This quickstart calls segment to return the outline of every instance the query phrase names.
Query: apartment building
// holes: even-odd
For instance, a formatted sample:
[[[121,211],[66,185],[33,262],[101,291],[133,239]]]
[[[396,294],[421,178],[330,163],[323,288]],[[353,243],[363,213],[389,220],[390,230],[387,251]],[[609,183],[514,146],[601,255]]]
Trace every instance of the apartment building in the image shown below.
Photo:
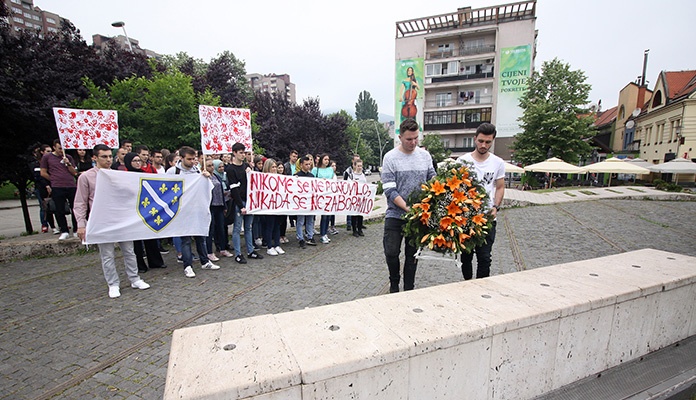
[[[493,152],[507,160],[511,159],[510,145],[521,130],[517,120],[522,114],[518,100],[527,88],[527,81],[532,72],[536,50],[536,0],[473,9],[469,7],[460,8],[456,12],[396,22],[395,118],[397,127],[403,119],[413,117],[420,123],[424,135],[438,132],[455,157],[474,150],[474,131],[482,122],[493,122],[499,131]]]
[[[287,74],[275,75],[277,74],[270,74],[264,75],[256,73],[246,74],[246,76],[253,90],[256,91],[266,92],[278,95],[283,94],[288,101],[292,103],[296,102],[295,84],[290,81],[290,76]]]
[[[10,14],[8,20],[11,28],[16,31],[23,29],[30,29],[38,31],[40,34],[47,33],[56,33],[60,31],[61,27],[61,22],[66,19],[54,13],[42,10],[33,4],[33,0],[4,0],[5,5],[8,7]]]

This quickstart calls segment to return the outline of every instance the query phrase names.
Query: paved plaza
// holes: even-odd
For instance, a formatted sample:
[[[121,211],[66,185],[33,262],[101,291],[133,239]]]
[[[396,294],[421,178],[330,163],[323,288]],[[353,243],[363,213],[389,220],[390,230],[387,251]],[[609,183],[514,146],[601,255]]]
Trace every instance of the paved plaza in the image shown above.
[[[199,264],[194,266],[196,279],[185,278],[173,251],[164,256],[169,268],[149,271],[141,275],[153,288],[144,291],[131,289],[120,266],[122,296],[116,300],[108,297],[98,255],[95,251],[65,256],[37,257],[7,262],[0,267],[2,308],[0,321],[0,399],[74,399],[91,398],[156,399],[163,395],[172,331],[179,328],[271,313],[278,313],[386,294],[388,290],[387,270],[382,250],[382,222],[378,219],[370,223],[363,238],[353,238],[343,228],[330,244],[299,249],[295,240],[284,246],[288,254],[240,265],[227,258],[217,263],[223,268],[216,271],[201,270]],[[696,256],[696,201],[647,200],[597,197],[599,200],[560,202],[504,209],[499,216],[496,241],[494,246],[492,274],[501,274],[648,248]],[[420,262],[416,278],[416,289],[462,281],[461,273],[452,260],[428,252]]]

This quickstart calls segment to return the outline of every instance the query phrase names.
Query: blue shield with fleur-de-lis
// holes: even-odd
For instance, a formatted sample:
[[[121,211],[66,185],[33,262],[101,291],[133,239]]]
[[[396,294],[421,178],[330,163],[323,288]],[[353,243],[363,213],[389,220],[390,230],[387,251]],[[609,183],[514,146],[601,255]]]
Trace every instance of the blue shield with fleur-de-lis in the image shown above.
[[[184,180],[166,179],[140,178],[140,190],[137,207],[139,215],[145,224],[155,232],[159,232],[171,222],[175,217],[179,209],[180,197],[183,192],[184,184]]]

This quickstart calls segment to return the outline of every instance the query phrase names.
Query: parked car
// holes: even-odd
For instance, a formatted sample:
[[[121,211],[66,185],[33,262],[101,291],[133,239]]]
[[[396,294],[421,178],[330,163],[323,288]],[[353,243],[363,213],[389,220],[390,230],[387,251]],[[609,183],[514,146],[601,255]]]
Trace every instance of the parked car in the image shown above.
[[[371,175],[372,173],[371,167],[367,167],[369,168],[364,169],[364,175],[367,176]]]

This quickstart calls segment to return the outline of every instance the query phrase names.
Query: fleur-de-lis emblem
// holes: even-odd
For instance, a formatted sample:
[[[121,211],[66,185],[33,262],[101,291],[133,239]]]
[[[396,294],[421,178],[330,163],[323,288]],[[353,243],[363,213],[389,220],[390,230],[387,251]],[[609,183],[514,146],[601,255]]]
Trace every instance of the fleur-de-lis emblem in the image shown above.
[[[154,207],[153,206],[149,212],[150,214],[154,216],[155,215],[158,213],[158,210]]]
[[[149,197],[148,199],[147,197],[140,203],[144,206],[142,207],[147,207],[150,203]]]
[[[158,215],[154,221],[159,227],[163,221],[163,219]]]
[[[178,196],[173,196],[175,197],[171,200],[171,204],[175,204],[178,200]]]
[[[181,189],[178,185],[179,184],[175,184],[172,188],[172,191],[174,191],[174,193],[178,193]]]
[[[159,189],[159,190],[163,195],[167,190],[167,188],[165,184],[163,183]]]

